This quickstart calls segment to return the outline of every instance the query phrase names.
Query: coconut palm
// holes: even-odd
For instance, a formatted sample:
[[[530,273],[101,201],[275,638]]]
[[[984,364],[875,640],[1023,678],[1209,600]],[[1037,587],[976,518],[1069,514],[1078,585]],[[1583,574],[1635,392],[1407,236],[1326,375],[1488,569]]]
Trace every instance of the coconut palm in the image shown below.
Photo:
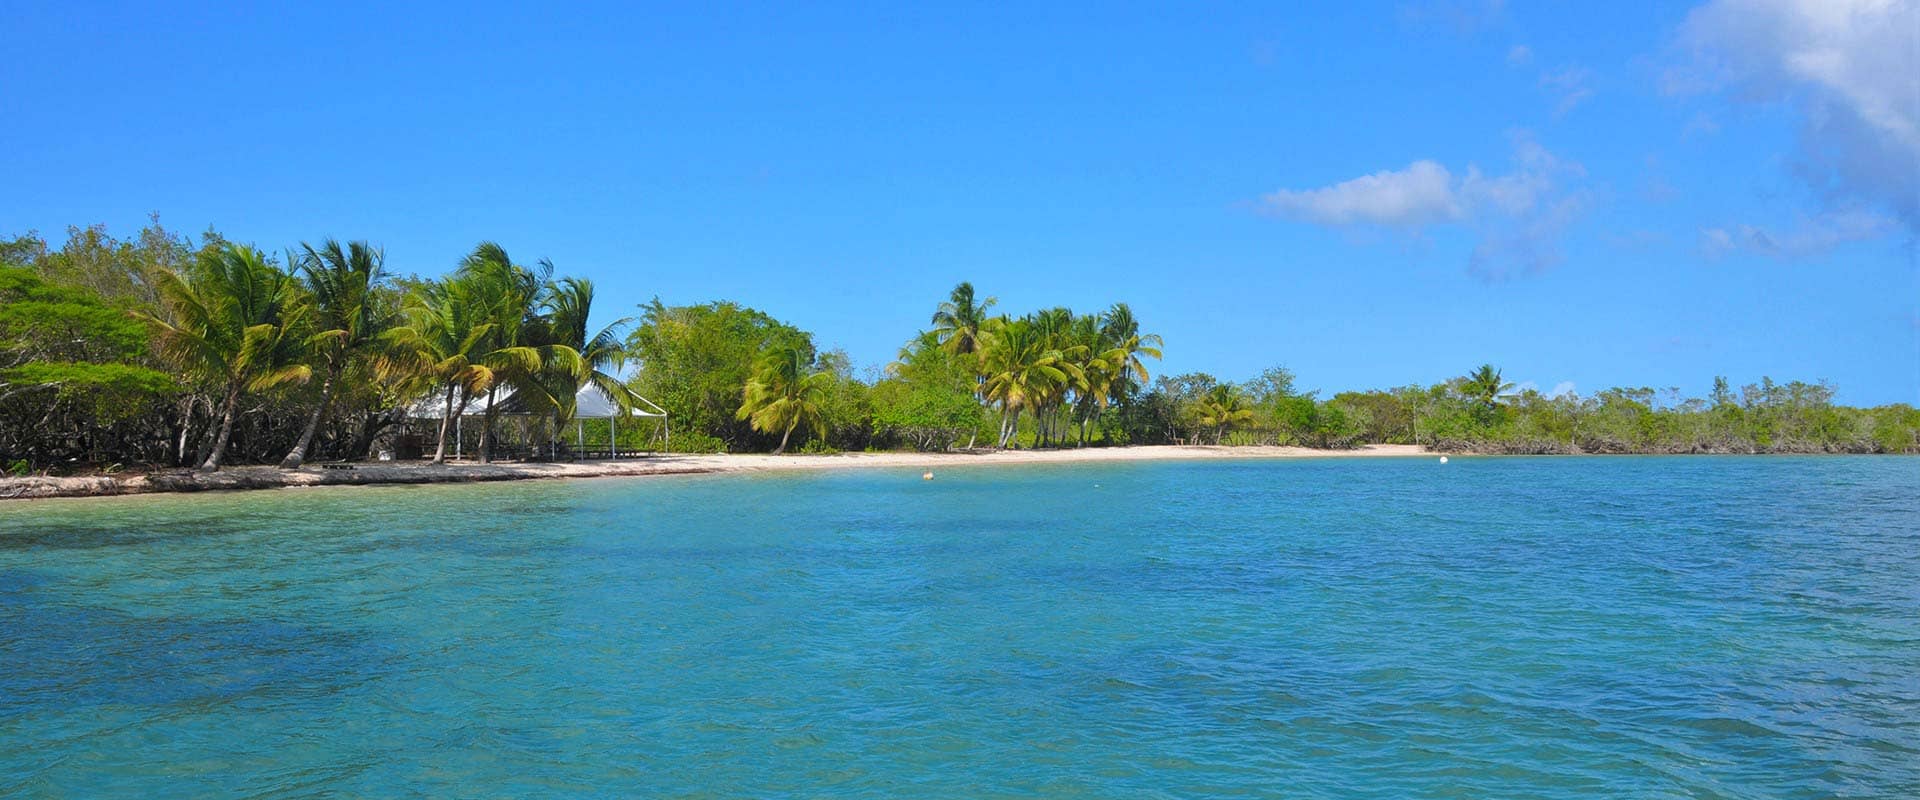
[[[142,311],[137,315],[150,325],[163,352],[190,373],[219,387],[221,396],[217,434],[198,469],[206,472],[219,469],[229,443],[238,404],[244,393],[264,391],[310,379],[311,369],[303,360],[308,311],[297,280],[255,247],[228,244],[203,254],[182,273],[162,272],[157,277],[159,294],[172,319],[166,320]]]
[[[755,430],[770,434],[779,430],[781,438],[773,454],[783,453],[794,430],[803,423],[816,431],[823,431],[823,412],[827,391],[835,377],[831,372],[813,370],[809,358],[797,348],[781,345],[769,349],[760,356],[752,378],[744,386],[742,404],[736,414],[737,419],[749,421]]]
[[[987,311],[998,301],[990,297],[976,305],[974,288],[970,282],[962,282],[953,289],[948,301],[941,303],[933,315],[931,321],[936,340],[951,352],[962,355],[975,353],[979,349],[981,326],[988,320]]]
[[[571,384],[564,387],[563,403],[567,414],[571,416],[573,397],[581,389],[591,384],[624,409],[637,403],[637,395],[617,376],[626,360],[625,329],[632,321],[631,317],[618,319],[589,335],[589,318],[594,298],[594,286],[590,280],[568,277],[549,284],[543,302],[547,327],[552,343],[572,348],[579,354],[580,369],[557,373],[570,379]]]
[[[1514,388],[1514,384],[1502,381],[1502,372],[1489,364],[1483,364],[1462,379],[1462,391],[1470,398],[1480,403],[1485,410],[1492,411],[1500,402],[1502,397]]]
[[[455,277],[472,282],[473,294],[490,329],[484,338],[484,348],[473,364],[483,368],[477,372],[474,390],[487,396],[480,445],[481,462],[492,461],[495,419],[499,409],[498,394],[503,386],[523,396],[525,402],[555,405],[561,403],[540,379],[546,370],[580,371],[580,353],[570,346],[544,341],[545,318],[540,315],[553,266],[544,260],[531,268],[514,263],[503,248],[492,242],[482,242],[463,261]]]
[[[1227,384],[1215,385],[1197,403],[1200,424],[1214,429],[1216,445],[1222,443],[1225,434],[1231,426],[1248,422],[1253,419],[1254,413],[1248,405],[1244,396],[1237,388]]]
[[[473,396],[492,383],[491,370],[484,364],[492,338],[493,324],[486,319],[485,309],[476,294],[475,281],[450,277],[421,287],[410,296],[408,310],[409,324],[399,331],[402,347],[409,351],[418,371],[432,377],[444,390],[444,406],[433,463],[444,463],[447,438],[454,420],[463,414]]]
[[[1083,315],[1074,321],[1072,337],[1078,347],[1078,360],[1083,376],[1075,393],[1075,406],[1078,411],[1078,441],[1084,447],[1088,436],[1088,427],[1096,417],[1105,412],[1113,393],[1113,384],[1127,375],[1125,368],[1127,353],[1123,348],[1112,346],[1103,329],[1104,318],[1099,315]]]
[[[320,395],[296,444],[279,464],[283,470],[301,466],[344,371],[353,360],[369,356],[384,343],[387,333],[401,322],[400,316],[375,296],[383,282],[384,252],[360,240],[344,245],[330,238],[317,248],[305,243],[297,260],[311,302],[314,327],[320,329],[307,339],[308,350],[323,372]]]
[[[1105,313],[1102,328],[1103,337],[1109,347],[1122,350],[1123,354],[1120,372],[1111,389],[1114,402],[1123,402],[1150,379],[1149,373],[1141,357],[1161,358],[1164,344],[1160,336],[1153,334],[1141,334],[1137,320],[1127,303],[1116,303]]]
[[[1017,427],[1020,414],[1031,407],[1037,409],[1058,388],[1083,377],[1079,367],[1071,362],[1060,350],[1051,347],[1041,328],[1030,317],[1014,321],[998,316],[983,326],[982,371],[984,375],[983,393],[987,400],[1000,406],[1003,418],[997,446],[1007,447]]]

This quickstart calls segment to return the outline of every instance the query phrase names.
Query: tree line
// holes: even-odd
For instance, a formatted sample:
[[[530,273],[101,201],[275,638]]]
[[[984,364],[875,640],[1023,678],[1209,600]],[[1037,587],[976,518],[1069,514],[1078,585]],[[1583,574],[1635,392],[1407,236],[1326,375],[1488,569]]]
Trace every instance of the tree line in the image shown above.
[[[590,330],[595,290],[587,279],[559,275],[551,262],[521,263],[497,243],[480,243],[443,276],[392,273],[378,246],[326,239],[273,254],[208,231],[194,239],[166,230],[156,220],[130,239],[115,239],[104,227],[74,228],[57,248],[33,234],[0,241],[0,464],[13,473],[266,462],[292,468],[314,459],[356,460],[415,441],[423,458],[443,461],[470,438],[479,459],[585,447],[583,428],[566,431],[578,390],[591,385],[624,408],[648,398],[665,410],[674,450],[720,452],[1100,446],[1122,444],[1285,444],[1335,448],[1406,442],[1445,450],[1511,453],[1920,452],[1920,413],[1903,404],[1862,409],[1835,405],[1831,385],[1763,380],[1735,390],[1722,378],[1709,398],[1683,398],[1677,391],[1619,387],[1584,397],[1514,390],[1490,364],[1441,384],[1333,394],[1301,391],[1283,367],[1238,383],[1199,373],[1154,377],[1149,368],[1164,346],[1122,301],[1086,314],[1058,306],[1010,316],[965,282],[932,307],[927,322],[885,367],[858,370],[844,352],[817,348],[811,332],[727,300],[671,307],[656,299],[608,325]],[[661,445],[636,425],[614,432],[622,450]],[[453,421],[471,415],[473,432]]]

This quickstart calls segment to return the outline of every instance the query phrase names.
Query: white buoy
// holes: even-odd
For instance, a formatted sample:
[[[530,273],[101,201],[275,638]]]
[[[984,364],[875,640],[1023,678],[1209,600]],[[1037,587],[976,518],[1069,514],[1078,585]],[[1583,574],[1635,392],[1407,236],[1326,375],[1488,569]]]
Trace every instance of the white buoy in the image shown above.
[[[922,476],[923,480],[931,481],[934,477],[934,473],[930,470],[925,472]]]
[[[1448,463],[1448,456],[1442,455],[1439,460],[1442,465]]]

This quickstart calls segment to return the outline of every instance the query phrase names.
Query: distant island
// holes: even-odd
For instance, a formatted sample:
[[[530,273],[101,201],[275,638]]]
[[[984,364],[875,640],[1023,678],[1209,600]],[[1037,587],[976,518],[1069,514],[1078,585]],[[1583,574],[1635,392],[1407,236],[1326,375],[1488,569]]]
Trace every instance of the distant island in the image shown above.
[[[1518,390],[1489,364],[1442,383],[1333,394],[1299,390],[1293,373],[1279,366],[1240,382],[1199,373],[1155,376],[1150,368],[1165,346],[1122,301],[1089,313],[1057,306],[1012,316],[964,282],[930,309],[928,329],[906,333],[896,361],[863,372],[841,351],[819,349],[809,331],[734,302],[669,307],[656,299],[602,329],[590,330],[595,288],[546,262],[522,263],[495,243],[481,243],[445,276],[396,275],[371,243],[325,240],[273,255],[210,230],[194,240],[166,230],[156,221],[129,240],[116,239],[103,227],[73,228],[57,249],[32,233],[0,242],[0,466],[8,476],[81,476],[256,463],[294,469],[315,461],[577,460],[640,452],[818,454],[858,451],[1047,450],[1139,445],[1302,447],[1335,450],[1394,444],[1445,452],[1508,454],[1651,453],[1920,453],[1920,411],[1904,403],[1863,409],[1836,405],[1831,384],[1761,380],[1738,387],[1721,377],[1705,399],[1652,388],[1612,388],[1586,396]],[[586,424],[581,397],[602,397],[613,411]]]

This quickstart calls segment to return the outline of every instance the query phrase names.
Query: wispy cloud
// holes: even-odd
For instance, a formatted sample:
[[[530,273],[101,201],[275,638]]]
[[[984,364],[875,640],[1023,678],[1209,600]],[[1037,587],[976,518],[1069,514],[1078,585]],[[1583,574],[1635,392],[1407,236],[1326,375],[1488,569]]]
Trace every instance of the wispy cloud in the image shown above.
[[[1700,252],[1706,258],[1717,260],[1740,252],[1785,261],[1798,260],[1822,255],[1843,244],[1878,238],[1894,230],[1898,224],[1889,218],[1869,211],[1854,211],[1828,213],[1800,220],[1792,229],[1773,229],[1747,224],[1702,229],[1700,239]]]
[[[1554,117],[1563,117],[1580,104],[1595,95],[1590,83],[1594,72],[1584,67],[1570,65],[1542,73],[1537,84],[1555,98]]]
[[[1320,188],[1277,191],[1263,197],[1262,210],[1277,217],[1329,226],[1376,226],[1416,233],[1429,226],[1457,226],[1475,233],[1476,243],[1468,257],[1467,272],[1489,282],[1542,272],[1560,262],[1559,238],[1589,206],[1589,192],[1566,185],[1585,177],[1583,166],[1557,157],[1523,131],[1512,133],[1513,167],[1507,174],[1488,174],[1471,164],[1459,175],[1436,161],[1419,159],[1402,169],[1377,172]]]
[[[1724,91],[1737,102],[1785,102],[1801,110],[1801,146],[1793,170],[1832,209],[1866,204],[1886,209],[1911,232],[1920,232],[1920,192],[1915,189],[1920,171],[1920,50],[1915,44],[1920,25],[1920,4],[1909,0],[1714,0],[1690,13],[1677,38],[1686,60],[1663,75],[1662,88],[1671,94],[1688,95]],[[1732,229],[1719,229],[1732,242],[1759,240]]]
[[[1531,62],[1533,55],[1531,50],[1528,46],[1521,44],[1515,44],[1509,50],[1507,56],[1507,60],[1510,65],[1517,66],[1522,66]]]

